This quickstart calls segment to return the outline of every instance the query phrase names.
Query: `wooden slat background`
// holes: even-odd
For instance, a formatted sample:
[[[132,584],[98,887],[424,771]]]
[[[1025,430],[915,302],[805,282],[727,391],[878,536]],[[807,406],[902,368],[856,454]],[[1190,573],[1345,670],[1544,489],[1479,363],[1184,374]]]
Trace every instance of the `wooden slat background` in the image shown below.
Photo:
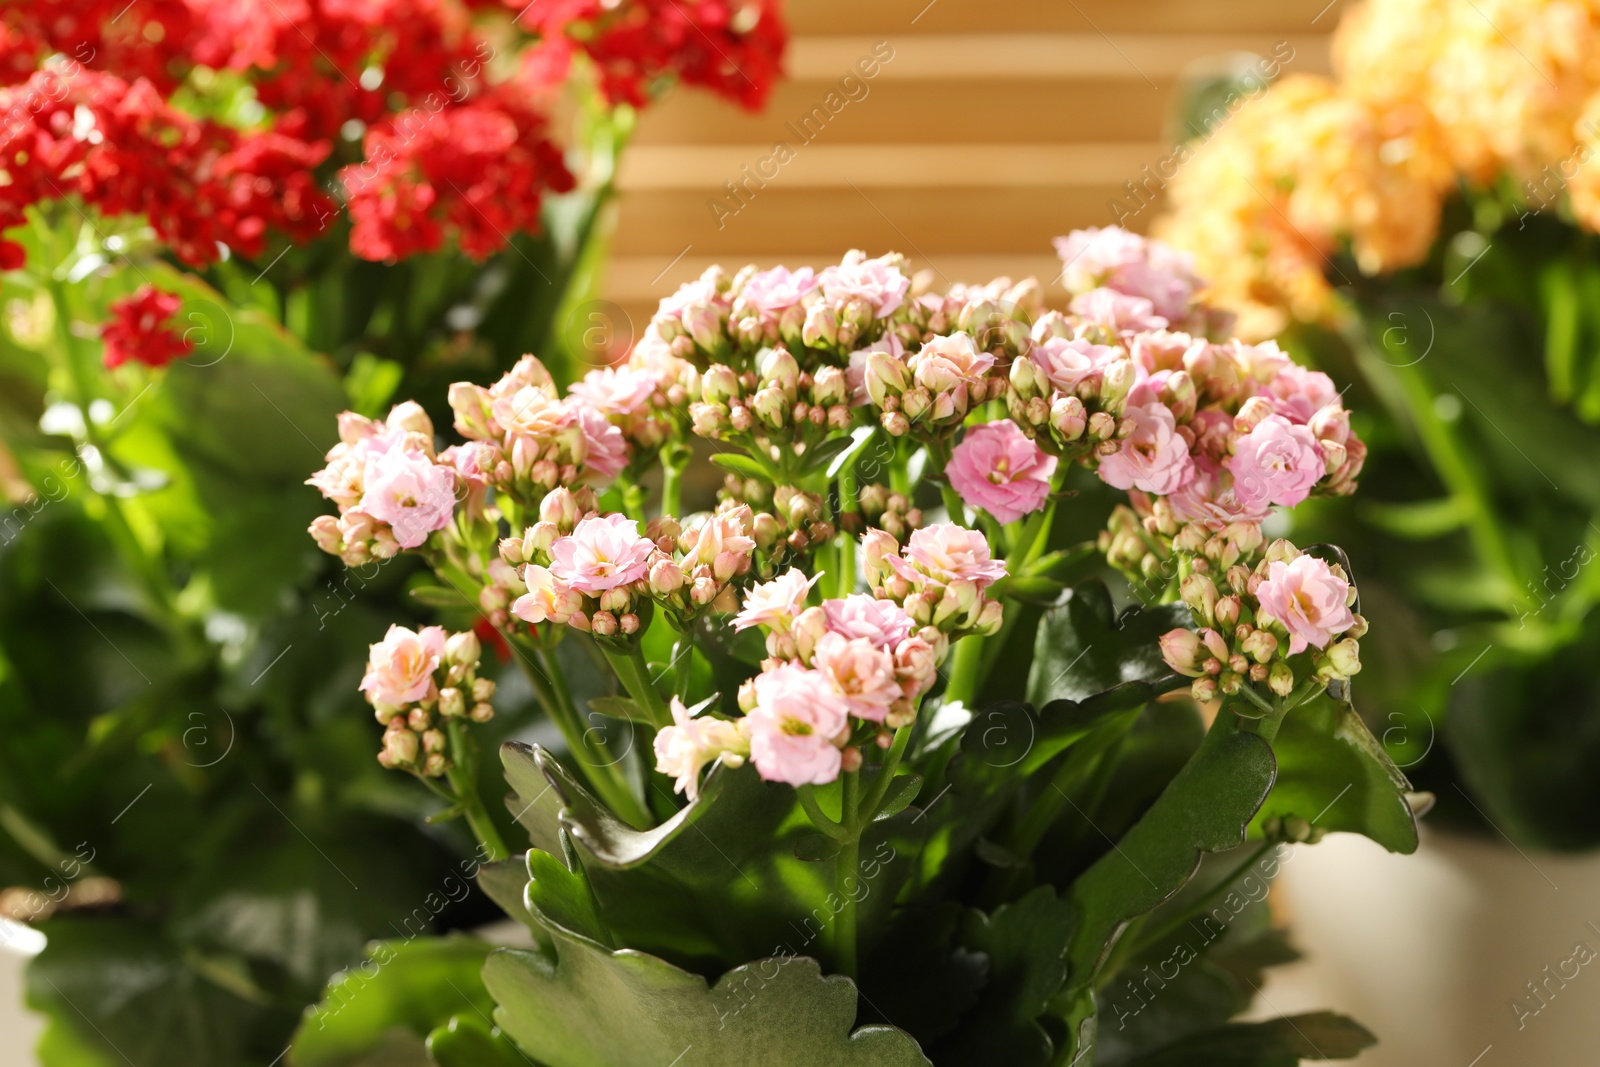
[[[787,76],[762,114],[750,115],[699,92],[681,90],[643,117],[619,177],[621,208],[605,294],[642,327],[658,299],[711,264],[823,265],[853,246],[877,253],[895,248],[950,280],[980,281],[999,274],[1055,276],[1050,238],[1076,227],[1111,223],[1110,199],[1173,150],[1173,99],[1182,76],[1239,51],[1269,55],[1285,41],[1295,52],[1284,71],[1327,72],[1329,33],[1350,0],[843,0],[790,0],[791,47]],[[807,144],[787,126],[809,112],[882,40],[895,49],[861,99],[850,102]],[[737,207],[723,186],[770,156],[780,140],[796,153],[736,214],[717,215],[709,201]],[[1143,229],[1156,211],[1144,209],[1131,224]]]

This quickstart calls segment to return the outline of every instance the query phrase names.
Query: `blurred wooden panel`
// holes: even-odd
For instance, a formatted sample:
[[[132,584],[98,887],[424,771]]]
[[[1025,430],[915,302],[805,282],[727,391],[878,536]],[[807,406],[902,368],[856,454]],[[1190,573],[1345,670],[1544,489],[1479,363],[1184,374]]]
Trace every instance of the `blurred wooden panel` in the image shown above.
[[[1314,66],[1326,68],[1325,40],[1304,34],[1035,34],[941,35],[900,39],[890,32],[879,36],[799,38],[792,43],[787,65],[790,80],[832,82],[858,69],[856,64],[883,46],[876,80],[897,80],[980,82],[1047,79],[1075,81],[1098,78],[1131,79],[1152,87],[1156,79],[1173,77],[1198,60],[1221,53],[1248,52],[1309,58]]]
[[[1327,32],[1349,4],[1349,0],[1191,0],[1003,0],[993,3],[976,3],[971,0],[801,0],[790,0],[785,13],[795,35],[897,32],[917,33],[1092,32],[1195,32]]]
[[[856,145],[804,144],[795,139],[793,157],[785,164],[771,147],[762,145],[698,146],[637,146],[626,156],[617,178],[622,191],[683,190],[720,198],[732,208],[759,208],[759,201],[775,189],[820,188],[857,189],[907,188],[1058,187],[1116,185],[1164,155],[1161,144],[988,144]]]
[[[881,79],[870,84],[867,97],[850,103],[820,138],[829,143],[936,143],[942,140],[1006,143],[1144,140],[1161,128],[1168,109],[1170,83],[1157,92],[1141,82],[1108,79],[1074,84],[1046,81],[1019,87],[1015,82],[894,82]],[[640,121],[634,144],[759,144],[769,148],[775,140],[786,140],[784,125],[808,113],[826,91],[814,83],[785,83],[777,89],[765,114],[751,116],[703,94],[677,93]]]
[[[1106,204],[1118,188],[1110,185],[1097,187],[845,190],[770,188],[735,217],[724,219],[721,229],[704,196],[665,191],[631,193],[623,198],[615,247],[616,255],[658,255],[661,268],[691,245],[693,254],[740,260],[770,258],[773,250],[835,258],[851,247],[880,251],[891,249],[936,260],[940,255],[1002,252],[1036,256],[1050,249],[1049,239],[1075,227],[1109,224],[1112,220]]]
[[[621,203],[606,295],[642,324],[658,299],[713,261],[825,265],[851,247],[901,251],[953,280],[1050,273],[1050,239],[1073,228],[1122,222],[1143,231],[1159,210],[1159,183],[1149,174],[1174,153],[1175,101],[1188,80],[1237,67],[1243,55],[1274,56],[1282,71],[1324,73],[1329,69],[1328,38],[1344,0],[901,0],[790,0],[792,40],[787,79],[778,86],[765,113],[754,116],[687,89],[644,115],[619,177]],[[875,53],[879,67],[873,78],[840,83]],[[795,152],[779,167],[767,162],[780,142]],[[745,188],[736,201],[725,186],[729,181]],[[1144,187],[1139,200],[1129,195],[1129,182]],[[745,176],[763,170],[764,186]]]

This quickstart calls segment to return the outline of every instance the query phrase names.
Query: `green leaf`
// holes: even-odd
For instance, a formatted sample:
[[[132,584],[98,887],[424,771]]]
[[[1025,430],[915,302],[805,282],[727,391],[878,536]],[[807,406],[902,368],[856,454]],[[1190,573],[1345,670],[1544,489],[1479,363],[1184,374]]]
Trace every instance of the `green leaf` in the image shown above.
[[[847,450],[858,444],[854,436],[842,435],[828,438],[809,448],[802,458],[802,465],[799,473],[803,476],[827,467],[832,472],[834,461],[844,456]],[[867,438],[862,438],[860,443],[864,443]]]
[[[1463,527],[1470,517],[1468,508],[1460,498],[1452,496],[1435,500],[1386,503],[1369,501],[1361,504],[1359,509],[1364,519],[1373,525],[1396,536],[1412,540],[1433,540]]]
[[[1049,886],[1040,886],[1025,896],[988,914],[971,908],[964,914],[958,941],[967,950],[984,953],[989,959],[989,978],[975,1009],[963,1016],[956,1035],[934,1049],[940,1064],[965,1065],[1005,1064],[1009,1067],[1032,1067],[1049,1063],[1054,1044],[1038,1020],[1067,976],[1065,954],[1075,923],[1074,909]]]
[[[818,862],[832,859],[838,855],[843,845],[837,838],[819,832],[803,835],[796,841],[795,854],[798,859],[809,862]]]
[[[917,796],[923,783],[921,775],[912,773],[897,776],[889,785],[885,792],[875,820],[880,821],[891,818],[906,809]]]
[[[1257,827],[1266,818],[1298,816],[1324,830],[1359,832],[1393,852],[1410,854],[1418,847],[1418,830],[1410,783],[1389,758],[1351,705],[1322,696],[1290,711],[1273,743],[1278,769],[1276,784],[1256,818]]]
[[[419,1042],[459,1010],[490,1012],[493,1006],[483,986],[480,973],[492,947],[485,942],[457,933],[441,938],[427,937],[376,942],[369,946],[365,961],[332,977],[320,1002],[309,1007],[289,1049],[292,1067],[335,1067],[355,1063],[397,1029],[413,1033]]]
[[[713,464],[740,477],[772,483],[776,481],[776,473],[771,466],[743,453],[717,452],[710,457]]]
[[[1159,637],[1174,628],[1193,626],[1188,608],[1181,603],[1129,609],[1117,615],[1106,584],[1095,579],[1075,586],[1061,605],[1046,614],[1038,630],[1027,690],[1029,702],[1038,708],[1054,700],[1083,700],[1126,682],[1139,681],[1153,683],[1173,675],[1160,656]]]
[[[847,447],[839,451],[829,462],[826,475],[829,481],[838,478],[841,472],[852,466],[869,445],[878,431],[876,426],[859,427],[852,431]]]
[[[621,695],[611,695],[592,698],[588,701],[588,706],[592,711],[609,717],[653,725],[654,721],[648,712],[632,699]]]
[[[194,1067],[238,1067],[242,1064],[265,1064],[271,1054],[262,1055],[246,1046],[248,1031],[266,1015],[260,1007],[213,982],[177,944],[149,926],[118,917],[57,917],[42,925],[49,944],[29,965],[26,976],[28,1007],[49,1017],[49,1028],[41,1045],[42,1067],[81,1067],[85,1061],[72,1054],[76,1048],[91,1048],[109,1063],[180,1063]]]
[[[1254,1023],[1235,1023],[1192,1035],[1157,1051],[1128,1062],[1126,1067],[1295,1067],[1303,1060],[1351,1059],[1377,1043],[1374,1035],[1348,1017],[1324,1011]]]
[[[491,1026],[475,1013],[453,1015],[447,1023],[435,1029],[427,1038],[426,1049],[431,1060],[443,1067],[527,1067],[528,1059],[499,1028]]]
[[[856,985],[843,976],[823,976],[815,959],[794,956],[758,960],[729,970],[713,985],[654,956],[632,950],[614,952],[552,924],[553,952],[502,949],[493,954],[484,968],[484,981],[499,1005],[494,1019],[531,1058],[554,1067],[662,1067],[691,1054],[697,1067],[924,1067],[929,1063],[911,1037],[888,1025],[851,1028],[857,1013]]]
[[[720,763],[706,778],[698,798],[657,827],[639,832],[620,822],[543,750],[510,745],[502,749],[508,775],[520,798],[510,800],[548,860],[541,860],[549,886],[541,888],[538,872],[530,895],[537,908],[545,891],[557,895],[570,927],[594,939],[651,953],[709,975],[773,951],[779,946],[827,957],[825,923],[837,910],[832,863],[802,861],[795,849],[815,829],[790,786],[764,781],[748,763],[734,769]],[[927,831],[927,823],[905,813],[867,826],[860,849],[863,886],[857,910],[864,943],[882,928]]]
[[[1245,838],[1247,826],[1272,787],[1276,768],[1271,748],[1258,735],[1238,732],[1237,719],[1222,713],[1207,734],[1199,749],[1145,814],[1118,842],[1070,887],[1069,898],[1081,915],[1068,955],[1070,974],[1064,997],[1080,1055],[1082,1043],[1093,1041],[1093,983],[1114,942],[1130,920],[1151,910],[1181,890],[1197,870],[1203,854],[1238,846]]]

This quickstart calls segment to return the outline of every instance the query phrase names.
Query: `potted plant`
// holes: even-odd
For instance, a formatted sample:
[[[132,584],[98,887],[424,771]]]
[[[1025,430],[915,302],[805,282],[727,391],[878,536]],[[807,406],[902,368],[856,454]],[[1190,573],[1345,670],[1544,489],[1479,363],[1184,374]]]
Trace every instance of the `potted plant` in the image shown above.
[[[1263,536],[1274,510],[1353,490],[1365,455],[1334,385],[1276,348],[1231,339],[1181,253],[1115,229],[1076,233],[1060,243],[1070,301],[1054,308],[1035,280],[935,288],[900,257],[852,253],[828,269],[713,269],[666,300],[630,355],[561,390],[532,355],[491,386],[452,386],[453,445],[410,400],[376,420],[348,414],[315,482],[338,510],[312,523],[318,545],[351,561],[415,552],[432,572],[413,591],[441,608],[436,626],[395,626],[372,650],[362,689],[384,731],[378,760],[436,793],[440,818],[463,817],[481,840],[480,886],[526,929],[531,948],[499,948],[463,937],[380,942],[309,1011],[287,1056],[303,1066],[357,1062],[389,1035],[445,1064],[537,1062],[562,1067],[688,1062],[1114,1064],[1289,1062],[1355,1056],[1372,1037],[1334,1013],[1240,1023],[1267,966],[1293,955],[1261,905],[1269,879],[1298,847],[1333,829],[1363,833],[1398,853],[1415,849],[1417,796],[1349,703],[1366,623],[1342,552]],[[491,622],[564,734],[566,752],[509,741],[494,769],[474,734],[496,714],[475,623]],[[502,774],[518,829],[507,835],[489,817]],[[685,494],[695,464],[721,473],[715,497]]]

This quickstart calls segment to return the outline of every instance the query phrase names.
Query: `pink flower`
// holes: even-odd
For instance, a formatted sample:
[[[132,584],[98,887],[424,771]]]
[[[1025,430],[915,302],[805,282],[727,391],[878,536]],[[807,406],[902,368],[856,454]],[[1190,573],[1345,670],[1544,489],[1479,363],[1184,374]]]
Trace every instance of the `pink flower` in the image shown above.
[[[1046,454],[1010,420],[1006,419],[973,427],[954,450],[945,473],[965,504],[985,510],[1001,523],[1010,523],[1043,507],[1051,491],[1051,481],[1057,465],[1057,458]]]
[[[425,453],[409,447],[403,437],[395,440],[385,452],[367,455],[363,477],[364,491],[358,506],[360,510],[391,527],[400,546],[409,549],[421,545],[431,533],[449,525],[456,505],[456,475],[450,467],[438,465]]]
[[[675,778],[675,792],[684,793],[692,801],[699,796],[699,775],[704,766],[720,757],[731,766],[739,766],[750,751],[745,720],[734,722],[708,715],[692,716],[675,695],[669,703],[674,725],[665,727],[657,733],[654,743],[658,771]]]
[[[1294,506],[1305,500],[1326,469],[1320,450],[1310,430],[1275,414],[1266,417],[1236,443],[1234,455],[1228,460],[1227,467],[1233,478],[1235,491],[1242,505],[1252,509],[1273,505]]]
[[[1158,330],[1136,334],[1130,342],[1129,353],[1137,365],[1147,374],[1153,374],[1159,371],[1173,371],[1187,368],[1185,357],[1198,343],[1189,333]],[[1198,344],[1205,345],[1203,339]]]
[[[529,563],[524,570],[522,579],[528,591],[511,604],[510,610],[513,615],[531,624],[550,622],[564,625],[581,606],[581,598],[557,579],[548,568]]]
[[[972,338],[967,333],[956,333],[948,336],[936,336],[910,357],[908,364],[916,383],[934,394],[947,393],[953,394],[958,405],[965,407],[968,387],[982,382],[996,360],[992,353],[978,350]]]
[[[551,560],[550,573],[569,588],[583,593],[594,594],[638,581],[647,574],[651,555],[656,549],[655,543],[639,535],[637,524],[622,513],[603,516],[591,516],[578,522],[572,533],[555,541],[550,550]]]
[[[583,463],[588,473],[593,476],[590,480],[603,484],[611,482],[627,465],[629,456],[626,438],[618,427],[610,422],[603,413],[583,402],[568,400],[572,421],[582,434],[584,445]]]
[[[675,317],[692,306],[714,304],[720,295],[717,285],[720,268],[712,266],[701,277],[683,284],[673,293],[660,301],[654,318]]]
[[[1267,384],[1263,394],[1272,400],[1275,411],[1296,423],[1307,424],[1320,410],[1333,406],[1337,410],[1341,398],[1332,380],[1324,373],[1309,370],[1291,362],[1279,370]]]
[[[1237,366],[1242,377],[1266,385],[1294,364],[1288,355],[1281,350],[1274,340],[1253,345],[1234,339],[1223,345],[1215,346],[1216,352],[1229,358]]]
[[[1156,314],[1152,302],[1145,298],[1126,295],[1110,288],[1096,288],[1075,297],[1069,306],[1072,313],[1120,332],[1163,329],[1170,324],[1167,318]]]
[[[625,365],[600,367],[592,370],[569,387],[569,396],[608,417],[620,417],[630,415],[647,407],[657,387],[657,378],[640,368]]]
[[[1084,382],[1096,390],[1105,367],[1121,354],[1115,347],[1095,344],[1087,340],[1058,337],[1050,337],[1035,344],[1029,352],[1029,357],[1056,390],[1075,394]]]
[[[780,632],[784,632],[804,608],[810,589],[820,577],[820,573],[809,578],[797,568],[792,568],[768,582],[755,585],[745,596],[743,607],[733,620],[734,629],[738,632],[756,625]]]
[[[817,644],[812,660],[814,666],[828,681],[851,715],[869,721],[882,722],[895,703],[904,698],[896,674],[895,656],[864,638],[850,638],[831,632],[823,635]]]
[[[819,281],[811,268],[807,267],[792,271],[780,266],[751,276],[739,293],[739,300],[750,307],[775,318],[790,307],[798,304],[818,287]]]
[[[983,534],[952,523],[943,523],[923,527],[913,532],[901,557],[887,557],[885,561],[904,577],[915,583],[923,575],[945,585],[958,581],[970,582],[978,593],[1006,574],[1005,562],[991,559],[989,546]]]
[[[886,318],[901,306],[910,284],[897,265],[886,258],[866,259],[863,253],[856,251],[848,254],[840,265],[826,268],[818,278],[823,294],[828,301],[841,306],[855,297],[872,307],[875,319]]]
[[[907,639],[913,629],[913,621],[903,608],[891,601],[879,599],[867,594],[851,594],[846,597],[824,601],[822,606],[828,631],[853,639],[865,639],[879,649],[894,649]]]
[[[704,566],[710,568],[717,582],[725,582],[748,571],[756,545],[750,534],[753,523],[752,511],[747,504],[713,513],[693,523],[685,530],[682,542],[685,546],[682,564],[686,570]]]
[[[1102,459],[1098,471],[1100,478],[1115,488],[1126,490],[1132,488],[1164,496],[1173,493],[1188,481],[1195,471],[1187,443],[1177,434],[1175,417],[1164,405],[1154,403],[1141,406],[1129,406],[1124,415],[1135,423],[1132,433],[1122,439],[1119,451]]]
[[[749,730],[751,759],[763,779],[781,781],[791,785],[824,784],[838,778],[841,761],[840,750],[833,741],[848,726],[847,707],[823,673],[788,663],[754,678],[754,705],[745,718]]]
[[[896,647],[894,655],[897,675],[904,698],[914,700],[931,688],[936,677],[940,660],[940,653],[932,644],[920,637],[909,637]]]
[[[359,687],[373,704],[397,708],[423,699],[435,691],[434,673],[440,667],[447,638],[445,630],[437,625],[414,631],[392,624],[382,641],[370,646],[368,668]]]
[[[1327,563],[1313,556],[1301,555],[1290,562],[1274,561],[1269,564],[1268,577],[1259,585],[1257,595],[1263,613],[1282,624],[1290,635],[1289,654],[1298,654],[1309,645],[1319,648],[1325,648],[1333,637],[1354,626],[1354,617],[1347,604],[1350,588],[1345,580],[1334,573]]]
[[[1195,292],[1203,284],[1193,271],[1193,257],[1161,242],[1149,240],[1117,227],[1076,230],[1069,236],[1055,239],[1055,247],[1064,265],[1063,282],[1071,292],[1081,293],[1101,285],[1131,296],[1145,298],[1151,301],[1157,314],[1174,320],[1186,315]]]
[[[508,437],[541,439],[551,436],[569,424],[572,417],[571,408],[560,400],[553,387],[540,385],[526,385],[491,400],[490,409],[494,422]]]
[[[1236,522],[1260,523],[1269,515],[1268,507],[1246,507],[1238,498],[1231,475],[1214,460],[1202,453],[1195,456],[1195,476],[1167,498],[1175,516],[1182,522],[1195,522],[1216,533]]]

